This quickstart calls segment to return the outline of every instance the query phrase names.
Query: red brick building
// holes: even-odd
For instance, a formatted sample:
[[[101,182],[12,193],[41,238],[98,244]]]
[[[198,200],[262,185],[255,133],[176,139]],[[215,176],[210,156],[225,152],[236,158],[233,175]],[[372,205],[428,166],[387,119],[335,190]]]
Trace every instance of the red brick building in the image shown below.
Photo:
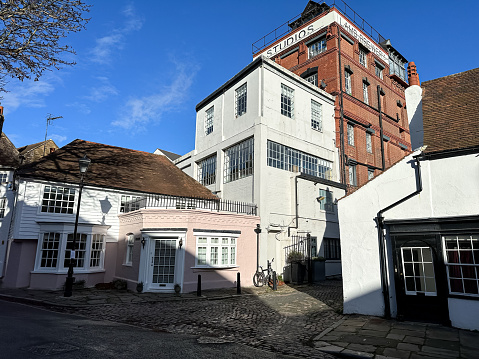
[[[336,96],[335,109],[336,131],[336,144],[340,153],[341,182],[348,185],[349,191],[361,185],[405,156],[411,149],[410,138],[404,92],[408,86],[405,68],[407,61],[396,49],[364,20],[343,2],[337,0],[333,6],[309,1],[303,13],[253,44],[253,58],[263,55]]]

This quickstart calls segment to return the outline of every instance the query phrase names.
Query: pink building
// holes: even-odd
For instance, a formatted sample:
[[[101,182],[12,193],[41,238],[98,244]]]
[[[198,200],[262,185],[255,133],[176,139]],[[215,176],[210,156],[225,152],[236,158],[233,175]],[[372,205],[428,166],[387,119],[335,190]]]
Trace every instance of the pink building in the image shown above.
[[[80,206],[74,275],[77,282],[84,279],[86,287],[119,279],[125,280],[130,290],[171,292],[176,291],[187,292],[196,290],[198,274],[202,275],[202,289],[231,287],[236,285],[237,272],[241,274],[242,286],[252,285],[252,277],[256,269],[256,236],[254,229],[259,221],[255,205],[220,200],[202,185],[184,173],[164,156],[78,140],[76,140],[41,159],[18,169],[13,188],[15,199],[10,205],[13,215],[8,223],[9,233],[4,239],[8,247],[4,252],[4,269],[0,282],[2,287],[24,287],[40,289],[60,289],[64,284],[70,260],[79,191],[78,159],[86,155],[92,160],[86,176]]]

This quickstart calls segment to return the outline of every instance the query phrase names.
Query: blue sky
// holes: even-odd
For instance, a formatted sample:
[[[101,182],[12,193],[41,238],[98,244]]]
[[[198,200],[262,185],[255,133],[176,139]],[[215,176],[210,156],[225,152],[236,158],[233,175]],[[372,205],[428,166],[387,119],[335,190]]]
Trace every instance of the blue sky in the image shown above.
[[[53,122],[48,131],[48,136],[62,146],[77,138],[150,152],[158,148],[182,154],[194,149],[196,104],[233,76],[252,60],[251,44],[302,11],[308,0],[177,1],[144,1],[104,0],[95,2],[89,15],[91,19],[86,30],[69,36],[66,42],[75,48],[77,65],[49,72],[36,82],[11,79],[1,102],[6,118],[3,130],[17,147],[42,141],[45,135],[45,121],[49,114],[64,117]],[[348,5],[380,32],[407,59],[416,63],[420,79],[424,81],[472,69],[478,66],[478,58],[476,17],[479,7],[477,1],[463,1],[457,4],[444,1],[406,1],[396,2],[349,0]]]

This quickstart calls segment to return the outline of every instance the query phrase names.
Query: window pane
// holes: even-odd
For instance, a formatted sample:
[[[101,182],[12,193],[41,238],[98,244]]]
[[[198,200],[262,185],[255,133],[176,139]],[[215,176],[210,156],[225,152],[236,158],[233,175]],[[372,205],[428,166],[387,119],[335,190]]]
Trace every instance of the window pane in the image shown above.
[[[254,138],[250,138],[225,150],[224,177],[224,184],[233,181],[252,175],[254,167]]]
[[[205,118],[205,134],[207,135],[213,132],[213,125],[214,111],[214,107],[212,107],[206,111]]]
[[[281,114],[290,118],[293,118],[294,104],[294,90],[291,88],[283,84],[281,84]]]
[[[44,191],[41,211],[49,213],[60,213],[71,214],[73,213],[74,201],[75,190],[73,189],[53,186],[45,186]]]
[[[216,167],[217,157],[218,156],[214,155],[203,160],[198,163],[198,182],[206,186],[216,183]]]
[[[238,88],[235,92],[236,101],[235,102],[236,117],[238,117],[246,113],[247,105],[247,87],[246,82],[245,84]]]

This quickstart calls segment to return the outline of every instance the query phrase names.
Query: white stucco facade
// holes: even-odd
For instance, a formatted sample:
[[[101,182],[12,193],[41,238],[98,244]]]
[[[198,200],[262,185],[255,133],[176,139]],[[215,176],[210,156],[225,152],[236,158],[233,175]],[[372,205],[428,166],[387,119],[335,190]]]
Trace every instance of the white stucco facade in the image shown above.
[[[333,200],[344,196],[344,187],[339,184],[338,154],[335,141],[334,97],[269,60],[258,58],[197,106],[195,150],[176,160],[175,164],[195,179],[202,181],[200,174],[202,160],[216,156],[215,181],[205,186],[222,198],[236,201],[257,203],[259,210],[262,232],[260,236],[260,264],[265,265],[267,260],[275,259],[274,268],[281,274],[284,263],[284,247],[291,243],[290,235],[305,235],[309,233],[318,240],[316,255],[323,256],[322,237],[339,239],[336,206],[331,204],[328,211],[322,209],[318,199],[321,190],[329,190]],[[251,138],[254,150],[252,172],[234,180],[230,180],[231,170],[228,166],[228,149]],[[298,162],[296,166],[279,164],[289,156],[296,156],[292,152],[315,157],[314,161],[325,161],[330,169],[324,173],[313,176],[300,175],[305,171]],[[293,91],[293,107],[290,117],[281,112],[282,87]],[[246,85],[246,111],[238,115],[236,105],[239,88]],[[321,129],[312,128],[312,101],[321,106]],[[340,274],[339,261],[329,261],[327,265],[327,275]],[[271,154],[274,145],[279,145],[283,154]],[[212,122],[206,116],[214,112]],[[277,156],[273,166],[271,156]],[[205,129],[212,124],[212,131]]]
[[[466,245],[472,243],[473,248],[478,248],[479,220],[478,216],[479,200],[479,161],[476,153],[432,157],[420,156],[420,171],[422,178],[422,190],[407,200],[384,212],[388,290],[392,316],[401,315],[398,306],[401,300],[411,300],[431,297],[443,298],[447,317],[454,327],[479,330],[479,295],[473,286],[474,280],[463,274],[463,293],[457,286],[459,279],[451,279],[454,275],[452,251],[445,241],[456,236]],[[344,312],[383,316],[385,308],[381,285],[380,253],[378,245],[378,231],[376,218],[379,211],[419,190],[418,183],[418,169],[414,157],[421,155],[421,151],[416,151],[352,194],[340,200],[338,204],[341,234],[344,293]],[[404,278],[409,275],[402,269],[406,259],[401,263],[401,254],[415,241],[422,241],[422,248],[429,248],[428,243],[436,243],[430,246],[436,256],[433,261],[436,287],[435,291],[423,290],[401,296],[401,288],[409,288]],[[461,260],[471,260],[468,248],[463,250]],[[403,246],[399,246],[400,241],[405,242]]]

